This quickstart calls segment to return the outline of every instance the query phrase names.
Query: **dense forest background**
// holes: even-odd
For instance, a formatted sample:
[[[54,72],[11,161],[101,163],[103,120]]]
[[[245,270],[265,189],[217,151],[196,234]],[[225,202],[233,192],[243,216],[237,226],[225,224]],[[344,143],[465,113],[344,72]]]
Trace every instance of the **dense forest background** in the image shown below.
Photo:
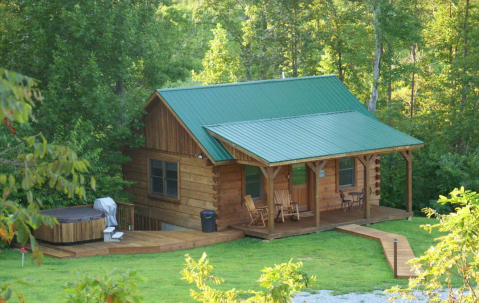
[[[462,186],[479,191],[479,0],[188,0],[179,1],[137,0],[114,1],[110,0],[5,0],[0,3],[0,66],[38,79],[45,101],[33,110],[37,121],[16,126],[19,136],[27,136],[41,132],[51,143],[71,146],[92,164],[92,173],[98,181],[98,192],[89,192],[89,203],[97,196],[111,196],[120,200],[128,199],[122,189],[129,184],[122,179],[121,164],[128,160],[119,150],[122,145],[139,146],[143,140],[131,128],[138,127],[144,102],[155,88],[222,83],[276,78],[334,74],[383,122],[424,141],[426,147],[414,151],[413,172],[413,193],[415,210],[434,205],[439,194],[447,194],[455,187]],[[405,163],[399,154],[382,155],[381,204],[405,208]],[[48,189],[39,189],[37,194],[47,208],[83,202],[64,199],[63,195]],[[5,135],[9,130],[1,124],[0,146],[14,146],[16,137]],[[17,194],[18,201],[25,198]]]

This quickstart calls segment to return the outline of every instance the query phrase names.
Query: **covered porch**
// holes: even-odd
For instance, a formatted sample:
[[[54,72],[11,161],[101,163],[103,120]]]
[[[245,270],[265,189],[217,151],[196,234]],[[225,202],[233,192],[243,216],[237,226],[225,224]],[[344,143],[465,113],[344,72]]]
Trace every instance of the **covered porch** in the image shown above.
[[[334,229],[336,226],[348,224],[365,224],[412,217],[412,149],[424,146],[422,142],[381,123],[374,118],[352,111],[345,111],[320,114],[248,121],[205,126],[210,135],[216,139],[233,155],[237,163],[259,167],[264,176],[265,202],[268,210],[267,227],[262,229],[233,223],[233,228],[242,230],[248,235],[271,239]],[[303,163],[311,174],[306,186],[312,216],[303,218],[298,221],[287,220],[280,223],[276,221],[276,207],[274,199],[275,179],[280,174],[282,169]],[[404,157],[407,181],[405,210],[383,207],[371,203],[373,196],[378,202],[380,177],[378,161],[382,153],[399,152]],[[325,193],[339,196],[341,190],[347,192],[349,188],[342,187],[338,180],[340,179],[338,160],[347,158],[352,159],[362,167],[360,183],[353,181],[351,187],[357,191],[365,190],[362,198],[363,206],[361,210],[343,212],[333,208],[324,209]],[[330,179],[337,179],[333,186]],[[286,178],[291,177],[289,172]]]
[[[370,218],[364,218],[363,211],[354,210],[345,212],[338,210],[329,210],[321,212],[321,218],[319,226],[316,226],[316,221],[314,216],[305,217],[301,217],[299,221],[296,220],[286,219],[284,223],[275,222],[273,232],[269,232],[268,228],[249,227],[245,224],[231,226],[231,229],[243,231],[246,235],[266,239],[274,239],[323,231],[333,230],[337,227],[342,225],[355,224],[362,225],[400,219],[411,217],[413,213],[404,210],[375,205],[371,205],[370,214]]]

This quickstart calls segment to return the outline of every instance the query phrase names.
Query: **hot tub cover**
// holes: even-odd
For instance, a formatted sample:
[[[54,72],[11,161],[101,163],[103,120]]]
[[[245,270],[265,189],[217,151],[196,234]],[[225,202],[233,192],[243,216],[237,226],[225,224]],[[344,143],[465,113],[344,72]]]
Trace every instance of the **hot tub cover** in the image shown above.
[[[93,208],[96,209],[104,211],[106,216],[106,225],[109,227],[118,225],[116,218],[117,206],[113,199],[110,197],[106,197],[108,198],[99,198],[94,201],[94,203]]]
[[[73,223],[84,222],[101,219],[105,217],[105,213],[103,211],[91,208],[81,207],[73,207],[71,208],[64,208],[58,209],[44,210],[40,212],[42,215],[46,215],[55,217],[59,223]]]

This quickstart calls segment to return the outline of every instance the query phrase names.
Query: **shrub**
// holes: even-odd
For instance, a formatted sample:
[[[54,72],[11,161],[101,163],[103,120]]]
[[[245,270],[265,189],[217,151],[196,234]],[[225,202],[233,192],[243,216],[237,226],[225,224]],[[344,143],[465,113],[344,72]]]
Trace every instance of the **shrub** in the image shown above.
[[[221,284],[224,280],[216,277],[212,274],[213,268],[209,263],[206,253],[205,252],[198,262],[194,260],[188,255],[186,255],[186,268],[181,271],[183,279],[191,283],[195,282],[199,292],[191,290],[191,296],[196,300],[200,302],[217,303],[231,303],[240,302],[251,303],[256,302],[271,303],[290,302],[292,296],[306,287],[310,287],[317,277],[314,276],[310,277],[300,270],[303,262],[293,263],[291,259],[288,263],[277,264],[273,268],[267,267],[261,271],[263,272],[258,281],[260,286],[267,289],[263,291],[254,291],[250,290],[244,291],[233,289],[226,291],[217,290],[207,285],[210,281],[216,284]],[[241,298],[248,297],[245,299]]]
[[[438,224],[421,226],[426,230],[430,231],[436,229],[447,234],[436,239],[438,243],[426,251],[424,255],[411,261],[418,273],[418,277],[410,279],[408,287],[404,289],[398,286],[391,288],[385,292],[397,294],[389,300],[401,299],[416,300],[413,291],[421,288],[431,302],[479,302],[479,290],[477,284],[479,273],[479,194],[462,188],[451,192],[449,198],[441,196],[437,203],[444,205],[448,203],[458,206],[453,213],[446,215],[439,214],[436,210],[429,208],[423,210],[428,217],[435,217],[439,220]],[[447,289],[449,299],[442,301],[437,291]],[[460,278],[461,284],[457,289],[452,287],[452,277]],[[418,271],[421,267],[425,268],[423,272]]]

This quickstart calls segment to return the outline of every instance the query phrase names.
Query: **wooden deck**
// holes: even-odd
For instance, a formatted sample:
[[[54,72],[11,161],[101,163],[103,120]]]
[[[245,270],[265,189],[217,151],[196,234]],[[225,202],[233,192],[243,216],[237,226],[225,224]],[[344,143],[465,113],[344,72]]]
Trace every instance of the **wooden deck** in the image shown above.
[[[393,240],[394,238],[398,239],[398,279],[404,279],[415,278],[417,276],[414,270],[410,264],[406,264],[408,261],[415,258],[415,256],[408,242],[407,237],[374,229],[361,226],[354,224],[342,226],[336,228],[336,231],[348,233],[358,236],[378,241],[380,242],[390,268],[394,271],[394,244]]]
[[[244,238],[244,232],[233,230],[226,230],[226,231],[210,233],[203,233],[199,231],[124,231],[123,239],[119,242],[105,242],[101,241],[71,245],[55,245],[44,243],[40,243],[40,247],[46,256],[63,259],[92,256],[97,255],[122,254],[137,254],[167,252],[211,245],[224,242],[232,241],[237,239]],[[25,249],[29,250],[28,245]]]
[[[363,214],[363,210],[357,210],[343,212],[338,209],[336,210],[322,211],[320,214],[320,227],[315,226],[315,219],[313,216],[302,218],[298,221],[286,219],[284,223],[276,221],[274,225],[274,232],[269,234],[267,228],[247,227],[247,224],[239,225],[235,225],[230,228],[242,231],[247,235],[267,239],[273,239],[312,233],[322,231],[333,230],[337,227],[342,225],[355,224],[362,225],[399,219],[405,218],[413,216],[413,212],[407,212],[403,210],[381,206],[373,205],[370,210],[371,215],[369,219],[364,219]]]

